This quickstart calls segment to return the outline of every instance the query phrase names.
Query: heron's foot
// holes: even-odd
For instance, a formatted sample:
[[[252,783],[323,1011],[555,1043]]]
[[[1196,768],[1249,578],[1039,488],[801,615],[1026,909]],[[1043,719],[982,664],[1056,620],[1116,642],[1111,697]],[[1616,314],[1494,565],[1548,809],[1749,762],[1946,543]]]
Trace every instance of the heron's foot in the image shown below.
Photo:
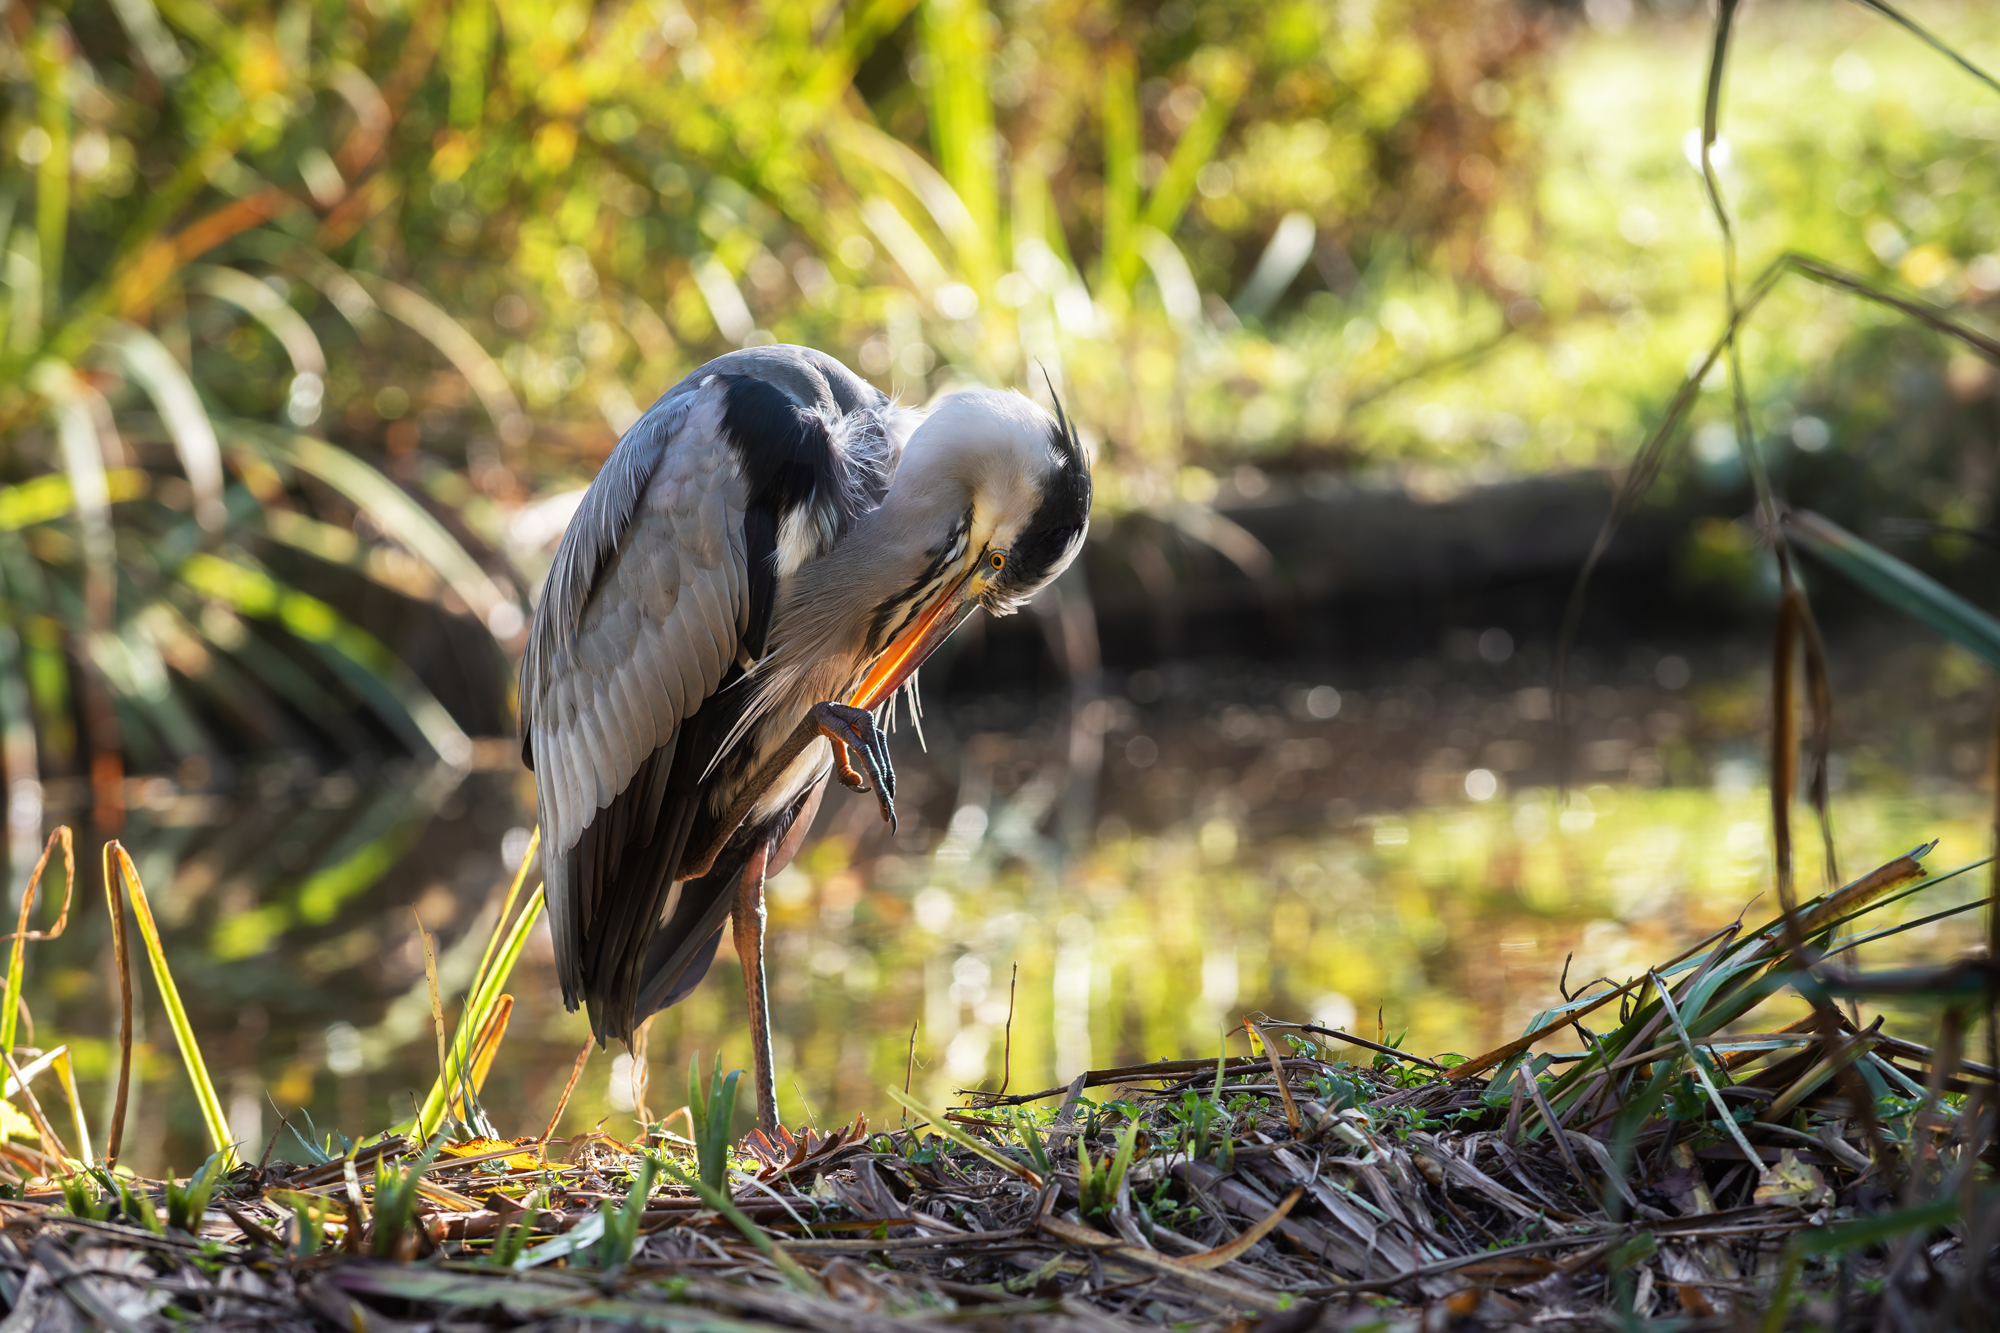
[[[819,732],[831,742],[835,761],[835,774],[843,785],[856,792],[873,792],[877,795],[883,819],[894,829],[897,825],[895,806],[896,776],[888,753],[887,740],[867,710],[835,702],[824,702],[814,706],[810,715]],[[851,756],[858,756],[867,774],[857,770]]]

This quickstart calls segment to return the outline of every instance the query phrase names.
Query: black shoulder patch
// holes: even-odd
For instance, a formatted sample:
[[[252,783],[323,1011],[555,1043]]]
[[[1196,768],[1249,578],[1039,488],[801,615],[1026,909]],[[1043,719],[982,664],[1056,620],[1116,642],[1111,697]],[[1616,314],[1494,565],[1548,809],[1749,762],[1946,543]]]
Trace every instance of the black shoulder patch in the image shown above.
[[[723,427],[740,460],[750,487],[749,504],[769,510],[777,522],[802,505],[828,502],[838,490],[837,461],[833,443],[820,416],[805,409],[781,389],[760,378],[733,375],[726,378]]]

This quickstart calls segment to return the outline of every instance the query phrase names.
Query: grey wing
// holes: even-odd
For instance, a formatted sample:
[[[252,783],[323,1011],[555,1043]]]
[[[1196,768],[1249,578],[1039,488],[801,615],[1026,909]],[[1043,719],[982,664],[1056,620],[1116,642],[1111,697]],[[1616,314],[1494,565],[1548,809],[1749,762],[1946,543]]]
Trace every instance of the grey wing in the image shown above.
[[[699,391],[663,401],[618,445],[567,532],[536,619],[521,678],[523,748],[536,773],[546,899],[564,999],[573,1005],[585,986],[587,944],[645,923],[600,920],[608,914],[656,917],[660,906],[607,901],[606,884],[617,876],[604,851],[649,842],[682,724],[714,693],[737,656],[751,601],[744,534],[745,489],[721,425],[721,394]],[[611,839],[601,820],[620,824]]]

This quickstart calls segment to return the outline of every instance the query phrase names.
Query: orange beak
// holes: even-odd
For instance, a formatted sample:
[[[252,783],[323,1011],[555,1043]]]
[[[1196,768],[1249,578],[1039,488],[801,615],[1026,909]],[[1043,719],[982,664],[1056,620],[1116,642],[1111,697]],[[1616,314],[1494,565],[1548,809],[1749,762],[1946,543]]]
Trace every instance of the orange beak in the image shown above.
[[[848,702],[852,706],[872,711],[894,693],[979,605],[979,598],[993,575],[983,564],[962,577],[939,595],[931,605],[881,653]]]

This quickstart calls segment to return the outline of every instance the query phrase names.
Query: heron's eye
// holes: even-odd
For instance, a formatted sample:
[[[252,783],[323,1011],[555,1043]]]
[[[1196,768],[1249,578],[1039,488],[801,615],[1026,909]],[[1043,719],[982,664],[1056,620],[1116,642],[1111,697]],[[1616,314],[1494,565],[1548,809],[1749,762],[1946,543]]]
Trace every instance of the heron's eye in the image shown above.
[[[1007,553],[1003,551],[994,551],[989,554],[988,559],[989,566],[996,572],[1004,569],[1007,559]]]

